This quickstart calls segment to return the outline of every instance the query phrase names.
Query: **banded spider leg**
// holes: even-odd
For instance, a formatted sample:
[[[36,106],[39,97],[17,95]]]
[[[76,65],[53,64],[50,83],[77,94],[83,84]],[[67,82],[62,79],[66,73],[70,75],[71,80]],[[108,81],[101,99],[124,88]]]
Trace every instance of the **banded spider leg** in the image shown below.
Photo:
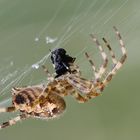
[[[4,122],[0,125],[0,129],[10,126],[14,125],[15,124],[20,121],[25,119],[28,118],[28,115],[27,115],[23,113],[19,115],[5,122]],[[7,112],[12,112],[17,111],[15,107],[13,106],[9,106],[11,107],[1,107],[0,109],[0,113]]]
[[[88,60],[92,67],[95,74],[95,81],[98,81],[99,79],[99,89],[101,89],[101,92],[103,88],[110,82],[112,78],[116,73],[122,66],[125,61],[127,56],[126,53],[125,45],[124,44],[121,36],[117,28],[114,25],[113,29],[114,29],[116,34],[118,38],[121,49],[123,55],[122,56],[118,61],[116,60],[115,55],[110,45],[104,37],[103,40],[111,55],[113,64],[114,65],[110,72],[107,75],[103,81],[101,81],[102,76],[104,73],[107,67],[108,61],[108,60],[107,56],[99,42],[94,35],[91,35],[91,36],[93,40],[96,44],[100,51],[103,59],[104,61],[100,68],[99,67],[99,71],[98,72],[94,64],[94,63],[90,58],[88,54],[86,52],[86,56]]]
[[[97,47],[98,47],[101,54],[103,60],[103,64],[100,67],[98,71],[94,63],[91,59],[88,53],[87,52],[85,53],[86,57],[87,58],[89,62],[92,67],[92,69],[94,73],[95,79],[94,81],[90,81],[80,77],[74,75],[70,77],[67,78],[69,83],[74,86],[77,91],[79,91],[84,94],[83,98],[84,98],[86,102],[89,99],[94,98],[99,95],[103,90],[106,85],[110,82],[112,78],[121,67],[125,61],[127,56],[126,55],[126,50],[120,34],[116,27],[113,27],[117,36],[118,37],[121,48],[122,54],[123,54],[120,60],[116,60],[115,55],[110,46],[110,45],[104,37],[103,40],[110,53],[112,59],[113,65],[113,67],[104,79],[103,76],[107,68],[108,60],[107,55],[104,50],[102,46],[101,46],[99,42],[94,35],[91,35],[91,36]],[[75,93],[75,97],[78,96],[79,92]],[[80,100],[80,97],[79,98]]]
[[[116,27],[115,26],[113,27],[118,38],[121,49],[123,55],[121,57],[118,61],[114,58],[113,54],[114,54],[112,50],[110,52],[112,55],[112,60],[114,64],[114,66],[111,71],[110,71],[106,77],[103,81],[103,85],[105,86],[111,81],[113,76],[115,76],[117,71],[121,68],[125,61],[127,57],[127,55],[124,43],[120,34]],[[106,40],[103,41],[108,42]],[[109,47],[109,43],[107,46]]]

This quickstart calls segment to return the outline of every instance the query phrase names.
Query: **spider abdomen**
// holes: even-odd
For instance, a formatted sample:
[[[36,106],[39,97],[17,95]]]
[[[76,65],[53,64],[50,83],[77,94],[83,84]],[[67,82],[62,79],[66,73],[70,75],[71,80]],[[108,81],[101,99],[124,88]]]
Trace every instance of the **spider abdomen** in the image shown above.
[[[41,87],[34,86],[32,87],[18,88],[14,88],[13,91],[13,103],[16,105],[21,105],[25,104],[26,105],[30,105],[34,102],[36,101],[34,100],[37,100],[40,94],[41,93],[43,92],[43,88]]]
[[[66,106],[64,99],[55,93],[51,92],[46,93],[43,87],[39,87],[36,86],[32,87],[28,87],[20,89],[18,88],[16,89],[15,87],[14,92],[13,99],[13,103],[17,110],[19,109],[20,111],[25,113],[31,116],[32,117],[44,118],[43,119],[58,117],[56,116],[60,115],[65,110]]]

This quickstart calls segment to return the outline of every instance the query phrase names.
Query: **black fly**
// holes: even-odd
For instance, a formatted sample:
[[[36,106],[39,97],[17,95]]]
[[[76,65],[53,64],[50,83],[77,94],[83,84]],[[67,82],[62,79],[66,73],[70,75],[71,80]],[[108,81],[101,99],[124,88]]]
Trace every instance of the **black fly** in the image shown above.
[[[74,58],[66,54],[66,50],[62,48],[58,48],[52,51],[51,52],[51,60],[54,65],[55,71],[57,75],[54,77],[56,78],[66,73],[67,72],[71,72],[70,69],[70,63],[73,63],[74,62],[76,58]]]

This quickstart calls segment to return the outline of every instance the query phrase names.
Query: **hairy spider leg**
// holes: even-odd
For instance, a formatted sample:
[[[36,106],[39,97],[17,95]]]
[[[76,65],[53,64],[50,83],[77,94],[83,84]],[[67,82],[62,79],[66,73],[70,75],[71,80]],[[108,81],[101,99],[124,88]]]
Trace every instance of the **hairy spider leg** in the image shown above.
[[[24,114],[20,114],[22,115],[17,116],[14,118],[10,119],[10,120],[5,122],[0,125],[0,129],[7,128],[5,127],[11,126],[24,119],[28,118],[28,115]]]
[[[91,65],[92,68],[94,72],[95,80],[96,81],[97,81],[99,77],[98,72],[93,61],[91,59],[88,53],[86,52],[85,51],[85,55]]]
[[[87,101],[92,98],[96,98],[95,97],[100,95],[100,93],[97,93],[96,90],[95,86],[92,81],[88,81],[87,79],[81,78],[71,74],[70,76],[67,76],[67,80],[69,83],[69,84],[73,86],[73,89],[76,89],[71,93],[70,93],[72,96],[76,98],[79,102],[83,103]],[[82,94],[82,95],[80,94],[81,92]]]
[[[113,61],[114,67],[117,63],[117,61],[114,53],[110,45],[106,39],[104,38],[102,38],[105,44],[105,45],[109,50],[110,54],[112,58],[112,63]]]
[[[16,111],[16,108],[14,106],[11,106],[7,107],[0,107],[0,113],[7,112],[12,112]]]
[[[80,91],[74,90],[72,90],[74,91],[70,93],[72,96],[73,97],[80,103],[84,103],[88,101],[88,100],[92,98],[87,94],[82,95],[78,92]]]
[[[97,39],[93,34],[90,34],[91,37],[96,44],[96,45],[99,49],[100,50],[103,61],[103,63],[100,67],[98,72],[99,78],[100,81],[101,77],[104,73],[107,67],[108,61],[107,55],[104,50],[103,48]]]
[[[18,110],[14,107],[16,106],[10,106],[8,107],[0,107],[0,113],[7,112],[13,112]],[[13,95],[15,91],[19,91],[21,89],[19,88],[13,87],[12,89],[12,93]]]
[[[105,44],[104,46],[108,49],[111,56],[112,62],[113,62],[113,66],[111,67],[114,67],[116,65],[117,61],[117,60],[113,51],[109,43],[106,38],[103,37],[102,39]],[[102,78],[103,80],[105,78],[108,73],[107,71],[106,71]]]
[[[116,65],[115,65],[106,77],[103,81],[103,85],[105,86],[111,81],[113,77],[120,68],[121,68],[127,57],[126,52],[125,46],[123,42],[122,38],[117,28],[115,26],[113,27],[118,38],[119,39],[119,43],[121,48],[122,54],[123,54],[119,61],[117,61]]]
[[[108,60],[107,56],[103,48],[100,44],[99,42],[93,34],[90,35],[94,42],[95,42],[101,53],[101,55],[103,59],[103,63],[100,67],[98,71],[97,70],[94,63],[91,59],[88,53],[86,51],[85,55],[91,65],[94,72],[95,78],[95,83],[99,81],[100,81],[100,80],[106,69],[107,68]]]
[[[125,45],[124,44],[121,36],[119,32],[116,27],[113,27],[117,36],[118,37],[121,48],[121,50],[123,54],[123,55],[119,61],[116,60],[115,55],[111,48],[109,43],[107,42],[105,38],[103,38],[104,43],[105,41],[106,46],[109,50],[111,55],[114,66],[112,69],[103,81],[104,82],[99,82],[99,84],[94,84],[94,88],[93,86],[92,90],[86,86],[89,84],[83,82],[83,79],[78,78],[76,79],[73,77],[68,79],[68,80],[74,87],[82,92],[83,90],[83,93],[89,95],[90,98],[95,97],[99,95],[98,93],[96,95],[96,91],[97,92],[101,93],[105,86],[105,85],[109,83],[112,78],[121,67],[126,59],[127,56],[126,53]],[[90,57],[87,52],[86,54],[85,52],[85,54],[92,67],[92,69],[93,69],[95,73],[95,76],[97,79],[98,75],[100,79],[101,77],[105,71],[107,66],[108,61],[107,56],[99,43],[97,39],[93,36],[92,36],[94,41],[99,48],[103,58],[104,62],[100,68],[98,72],[97,71],[95,66],[93,62],[90,58]],[[91,90],[92,91],[88,93],[89,90]],[[83,83],[85,84],[80,84]]]

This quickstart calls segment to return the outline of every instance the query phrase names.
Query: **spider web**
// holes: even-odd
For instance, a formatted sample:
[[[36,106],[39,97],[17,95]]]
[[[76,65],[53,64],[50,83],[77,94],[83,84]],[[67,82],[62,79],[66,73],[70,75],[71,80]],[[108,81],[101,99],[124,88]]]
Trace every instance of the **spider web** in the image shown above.
[[[46,62],[50,63],[49,58],[50,54],[48,49],[52,49],[62,47],[69,51],[73,52],[72,56],[75,56],[77,59],[77,63],[81,66],[81,70],[86,64],[86,60],[83,54],[85,51],[94,52],[89,54],[95,57],[95,61],[100,62],[98,55],[98,51],[96,48],[90,40],[88,34],[93,32],[99,36],[99,37],[103,35],[108,36],[110,40],[113,40],[112,33],[112,26],[114,25],[124,28],[126,23],[129,19],[132,13],[136,11],[126,14],[125,12],[121,21],[117,21],[117,17],[119,16],[121,17],[120,13],[129,5],[129,0],[126,0],[115,2],[112,0],[106,0],[102,3],[97,0],[89,1],[79,0],[75,2],[75,6],[71,8],[70,14],[67,18],[65,22],[61,25],[58,33],[54,33],[52,27],[55,22],[60,18],[65,10],[67,10],[64,8],[70,4],[71,7],[73,5],[67,0],[62,0],[57,6],[53,12],[51,17],[42,28],[39,32],[36,33],[34,39],[33,38],[34,43],[32,47],[40,48],[43,44],[48,52],[48,53],[43,56],[40,56],[37,61],[25,65],[24,63],[22,67],[15,66],[15,62],[11,60],[13,56],[12,55],[8,58],[4,59],[4,61],[0,62],[0,95],[1,99],[0,106],[7,104],[11,101],[10,96],[10,92],[12,87],[17,86],[23,86],[23,82],[27,85],[46,83],[47,81],[45,76],[43,79],[34,79],[34,74],[33,76],[34,71],[38,71],[41,65],[45,64]],[[72,45],[77,46],[72,48],[76,51],[71,51],[72,49],[67,46],[73,47]],[[82,71],[86,74],[86,68]],[[119,49],[116,47],[114,51]],[[81,38],[77,37],[81,35]],[[50,31],[52,28],[52,32]]]

